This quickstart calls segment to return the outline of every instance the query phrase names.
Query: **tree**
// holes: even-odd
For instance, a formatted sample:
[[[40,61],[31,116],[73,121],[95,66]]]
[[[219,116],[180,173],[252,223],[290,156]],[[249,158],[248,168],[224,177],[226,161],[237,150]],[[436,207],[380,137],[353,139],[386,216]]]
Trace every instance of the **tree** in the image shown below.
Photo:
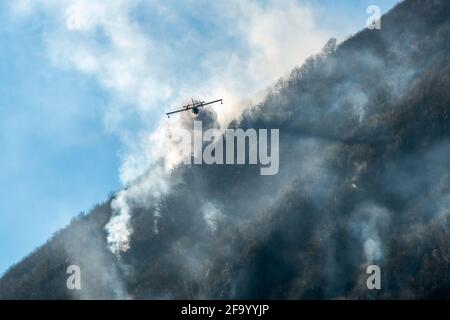
[[[326,43],[323,48],[322,51],[322,55],[326,57],[335,52],[337,48],[337,39],[335,38],[330,38]]]

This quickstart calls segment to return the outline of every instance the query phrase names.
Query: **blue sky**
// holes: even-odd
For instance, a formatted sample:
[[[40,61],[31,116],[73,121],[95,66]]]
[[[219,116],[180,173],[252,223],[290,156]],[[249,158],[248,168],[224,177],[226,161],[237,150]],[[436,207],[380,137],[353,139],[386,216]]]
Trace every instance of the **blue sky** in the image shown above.
[[[272,1],[260,1],[248,6],[211,5],[204,1],[194,1],[181,4],[170,0],[158,6],[154,1],[140,1],[138,6],[127,6],[125,1],[117,1],[118,5],[105,5],[122,25],[111,25],[94,10],[93,18],[78,34],[66,29],[60,18],[72,2],[86,4],[81,0],[65,0],[52,5],[52,0],[44,0],[38,9],[26,0],[19,0],[24,4],[17,10],[12,9],[9,1],[0,2],[0,273],[47,240],[54,232],[68,223],[72,217],[106,199],[109,192],[119,190],[122,185],[137,175],[148,165],[144,142],[160,123],[161,105],[177,103],[192,92],[225,94],[229,101],[257,91],[316,51],[321,41],[329,36],[337,36],[339,40],[362,29],[367,19],[366,8],[371,4],[379,5],[384,13],[398,1],[392,0],[367,1],[363,0],[335,1],[331,0],[287,2],[287,6],[274,5]],[[312,28],[307,30],[286,30],[286,35],[258,35],[258,31],[266,30],[265,22],[276,29],[277,17],[296,18],[289,16],[298,5],[300,19],[309,19],[301,8],[307,7],[314,15],[314,26],[299,21],[297,27]],[[298,60],[280,58],[288,51],[298,55]],[[306,41],[297,45],[290,40],[296,36]],[[225,120],[232,117],[231,113],[222,115]],[[283,32],[289,24],[278,26]],[[130,42],[123,45],[124,39]]]
[[[101,116],[99,111],[105,103],[105,94],[94,80],[76,73],[58,71],[50,66],[39,35],[41,30],[38,24],[10,22],[3,1],[0,7],[0,39],[1,43],[0,58],[0,143],[1,149],[0,168],[0,272],[42,243],[56,230],[68,223],[72,216],[83,210],[87,210],[100,201],[105,199],[110,191],[117,190],[120,186],[117,170],[119,164],[117,153],[119,147],[117,137],[105,133]]]

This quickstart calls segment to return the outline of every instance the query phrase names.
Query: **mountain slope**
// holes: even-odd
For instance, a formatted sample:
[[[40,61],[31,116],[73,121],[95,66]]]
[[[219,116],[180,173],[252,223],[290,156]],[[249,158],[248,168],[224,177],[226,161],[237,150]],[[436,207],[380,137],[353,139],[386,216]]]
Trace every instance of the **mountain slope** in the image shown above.
[[[43,246],[8,271],[0,280],[0,298],[24,299],[65,298],[426,298],[448,298],[450,290],[449,270],[450,182],[448,163],[450,156],[450,131],[449,118],[450,96],[450,2],[443,0],[410,0],[401,3],[383,17],[381,30],[364,30],[337,47],[330,41],[322,53],[308,60],[302,67],[294,69],[288,79],[278,82],[262,104],[248,111],[237,121],[230,124],[230,128],[280,128],[280,170],[277,176],[259,176],[259,167],[246,165],[178,166],[171,175],[171,187],[168,193],[157,198],[152,197],[133,206],[131,248],[118,259],[108,250],[104,228],[111,215],[110,201],[98,206],[90,213],[77,219]],[[82,291],[67,291],[65,270],[70,263],[80,265],[82,272]],[[382,290],[368,291],[365,286],[366,266],[378,264],[382,271]],[[214,114],[203,113],[203,121],[214,125]]]

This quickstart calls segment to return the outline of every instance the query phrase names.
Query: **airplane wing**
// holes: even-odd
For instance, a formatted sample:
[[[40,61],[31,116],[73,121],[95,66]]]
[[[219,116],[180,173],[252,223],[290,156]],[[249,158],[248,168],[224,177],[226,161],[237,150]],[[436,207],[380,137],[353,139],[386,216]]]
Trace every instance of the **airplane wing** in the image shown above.
[[[201,107],[212,104],[219,102],[223,103],[223,99],[219,99],[217,100],[216,100],[208,102],[204,103],[206,102],[202,102],[201,106],[198,107]]]
[[[168,114],[168,116],[172,114],[178,113],[184,111],[190,110],[192,108],[190,107],[186,108],[185,108],[173,111],[166,113],[167,116]]]
[[[168,116],[172,114],[179,113],[179,112],[191,110],[193,108],[191,104],[189,104],[185,106],[184,105],[182,109],[180,109],[166,113],[167,117]]]

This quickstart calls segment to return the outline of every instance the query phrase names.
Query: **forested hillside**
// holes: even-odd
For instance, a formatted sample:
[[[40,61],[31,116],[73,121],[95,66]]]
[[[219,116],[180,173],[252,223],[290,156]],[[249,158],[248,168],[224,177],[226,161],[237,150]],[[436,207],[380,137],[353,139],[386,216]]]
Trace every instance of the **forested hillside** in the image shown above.
[[[170,175],[170,191],[158,197],[151,197],[133,206],[131,220],[133,231],[129,250],[116,257],[108,248],[104,228],[111,215],[111,199],[80,216],[46,243],[8,271],[0,280],[0,299],[57,299],[128,298],[137,299],[208,298],[219,299],[286,298],[290,299],[385,298],[450,298],[450,161],[450,2],[446,0],[406,0],[382,17],[382,30],[364,30],[337,46],[335,40],[330,40],[322,51],[276,83],[261,104],[244,112],[241,118],[229,124],[229,128],[280,128],[280,170],[276,176],[261,176],[257,165],[179,165]],[[82,290],[66,290],[66,267],[72,264],[80,265],[82,272]],[[382,271],[382,289],[370,291],[366,287],[366,266],[378,264]],[[202,113],[202,120],[212,126],[216,122],[214,113]]]

